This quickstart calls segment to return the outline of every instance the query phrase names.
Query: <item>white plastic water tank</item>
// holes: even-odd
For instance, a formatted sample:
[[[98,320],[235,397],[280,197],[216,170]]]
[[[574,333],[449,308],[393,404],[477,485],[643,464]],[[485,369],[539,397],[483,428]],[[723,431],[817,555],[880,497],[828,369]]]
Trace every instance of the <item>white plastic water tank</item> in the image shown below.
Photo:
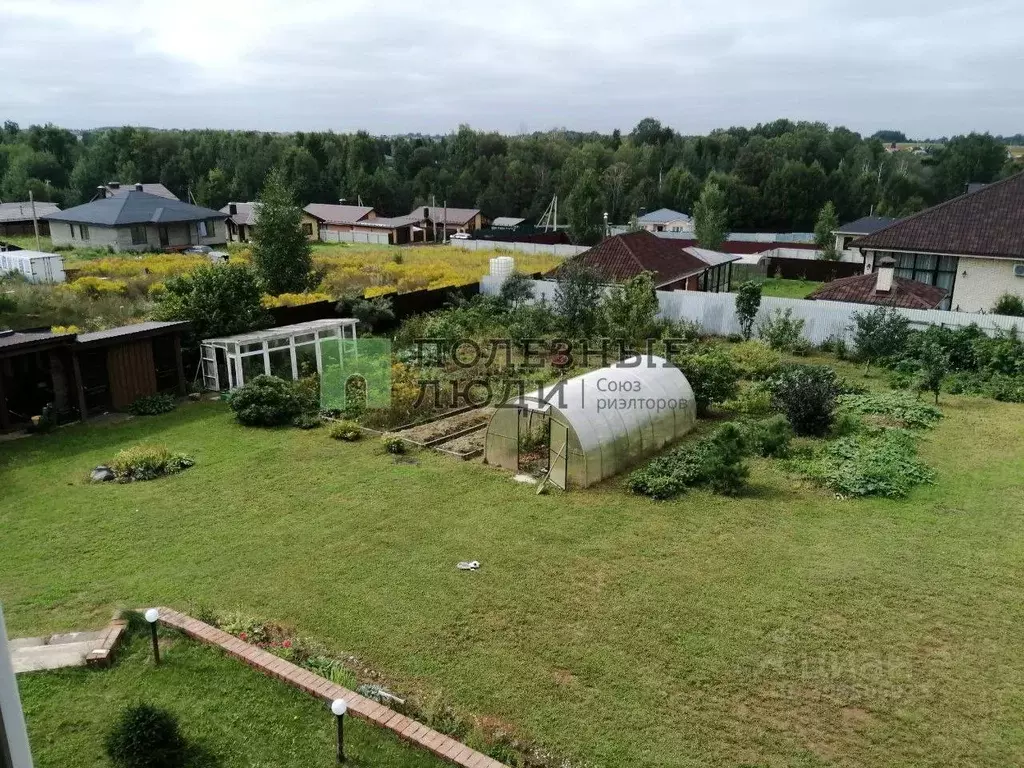
[[[513,273],[515,266],[515,261],[513,257],[507,256],[501,256],[489,259],[490,276],[496,278],[503,280]]]

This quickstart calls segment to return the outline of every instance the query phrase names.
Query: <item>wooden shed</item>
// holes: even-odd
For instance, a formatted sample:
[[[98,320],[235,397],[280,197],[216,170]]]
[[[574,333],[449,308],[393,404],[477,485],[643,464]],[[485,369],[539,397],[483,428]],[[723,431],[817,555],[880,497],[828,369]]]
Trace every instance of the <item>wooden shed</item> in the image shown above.
[[[29,424],[33,416],[40,415],[44,406],[52,403],[62,420],[73,420],[77,415],[78,401],[76,395],[80,388],[80,380],[76,376],[73,358],[74,334],[55,334],[47,330],[21,331],[0,330],[0,432]]]
[[[187,327],[185,322],[146,322],[97,332],[79,334],[74,347],[75,364],[83,383],[80,395],[80,409],[83,414],[106,410],[123,410],[138,398],[162,392],[174,392],[183,396],[186,392],[186,382],[181,353],[181,336]]]

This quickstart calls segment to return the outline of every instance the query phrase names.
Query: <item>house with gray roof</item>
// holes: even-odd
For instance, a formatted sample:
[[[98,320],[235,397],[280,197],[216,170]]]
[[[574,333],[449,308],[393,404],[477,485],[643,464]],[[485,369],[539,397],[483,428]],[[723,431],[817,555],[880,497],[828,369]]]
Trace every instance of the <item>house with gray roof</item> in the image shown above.
[[[111,181],[97,187],[97,194],[94,199],[114,197],[121,196],[132,190],[144,192],[168,199],[173,200],[180,200],[177,196],[161,183],[145,183],[123,184],[117,181]]]
[[[694,228],[692,218],[687,214],[666,208],[662,208],[638,217],[637,222],[641,229],[651,232],[692,232]]]
[[[833,232],[836,239],[835,246],[837,252],[841,254],[845,252],[851,256],[856,256],[859,262],[859,252],[851,248],[851,244],[855,239],[872,234],[896,222],[897,218],[884,217],[870,215],[856,220],[843,225]]]
[[[35,216],[38,221],[40,235],[45,236],[49,234],[48,224],[41,217],[60,211],[59,206],[50,202],[34,201],[19,201],[15,202],[0,202],[0,235],[34,235],[33,216],[33,205]]]
[[[226,243],[226,214],[210,209],[132,189],[119,196],[95,200],[86,204],[45,216],[50,225],[53,246],[99,247],[110,248],[115,251],[134,251],[138,252],[180,250],[196,245],[220,246]]]

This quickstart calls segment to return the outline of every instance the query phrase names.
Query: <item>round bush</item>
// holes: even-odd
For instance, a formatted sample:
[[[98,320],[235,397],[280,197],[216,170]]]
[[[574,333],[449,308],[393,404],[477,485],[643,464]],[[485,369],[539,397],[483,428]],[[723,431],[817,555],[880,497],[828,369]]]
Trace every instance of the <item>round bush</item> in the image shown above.
[[[383,445],[387,453],[396,454],[401,454],[405,453],[406,449],[405,441],[400,437],[394,434],[384,434],[381,439]]]
[[[335,423],[330,427],[329,436],[333,439],[351,442],[358,441],[362,436],[362,432],[359,424],[353,421],[344,420]]]
[[[233,393],[230,400],[230,406],[239,422],[244,425],[269,427],[287,424],[300,413],[302,409],[293,384],[273,376],[259,375]]]
[[[786,369],[772,381],[773,394],[777,407],[785,413],[796,434],[807,436],[825,436],[831,428],[837,407],[837,398],[843,389],[834,370],[828,367],[808,365],[795,365]]]
[[[177,719],[168,711],[144,703],[130,706],[121,712],[107,736],[105,744],[107,754],[117,768],[179,768],[184,765],[186,756],[186,744],[179,731]]]

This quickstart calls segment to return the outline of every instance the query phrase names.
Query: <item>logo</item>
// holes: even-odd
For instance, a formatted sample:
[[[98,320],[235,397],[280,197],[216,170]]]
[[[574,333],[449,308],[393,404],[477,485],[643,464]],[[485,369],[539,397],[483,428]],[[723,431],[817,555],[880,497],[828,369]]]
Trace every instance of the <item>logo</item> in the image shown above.
[[[320,398],[322,411],[342,410],[348,405],[356,405],[365,402],[366,407],[372,409],[387,408],[391,403],[391,343],[389,339],[368,338],[364,339],[329,339],[320,342],[321,365]]]

